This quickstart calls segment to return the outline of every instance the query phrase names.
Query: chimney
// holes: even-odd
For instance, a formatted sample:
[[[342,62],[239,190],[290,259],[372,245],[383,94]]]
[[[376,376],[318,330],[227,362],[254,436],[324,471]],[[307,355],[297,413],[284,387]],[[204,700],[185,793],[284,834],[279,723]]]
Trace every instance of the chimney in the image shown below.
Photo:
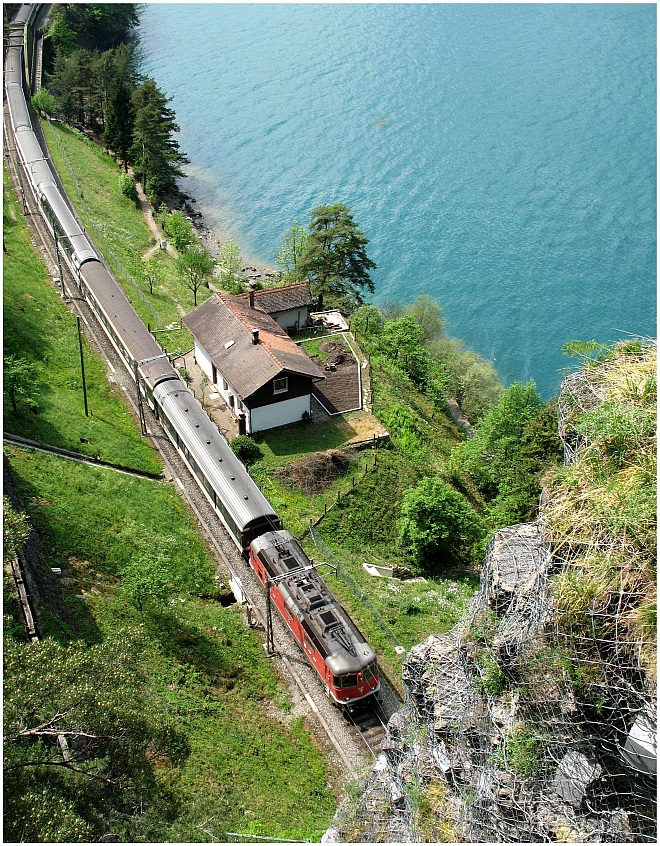
[[[259,331],[257,328],[253,328],[255,329],[252,329],[252,344],[255,345],[259,343]]]
[[[255,305],[254,294],[254,290],[250,287],[249,294],[249,305],[251,309],[254,309]]]

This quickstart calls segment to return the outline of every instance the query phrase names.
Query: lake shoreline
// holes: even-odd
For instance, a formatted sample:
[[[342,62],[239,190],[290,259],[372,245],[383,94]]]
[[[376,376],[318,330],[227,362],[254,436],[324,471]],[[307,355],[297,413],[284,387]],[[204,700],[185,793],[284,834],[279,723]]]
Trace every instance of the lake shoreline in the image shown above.
[[[223,245],[227,240],[234,240],[241,252],[242,262],[240,273],[250,281],[269,282],[277,281],[282,275],[282,270],[258,260],[245,253],[243,246],[232,231],[227,228],[213,225],[209,223],[205,214],[197,209],[197,199],[192,196],[179,185],[179,195],[171,198],[167,204],[171,211],[178,210],[184,213],[198,235],[204,248],[217,260]]]

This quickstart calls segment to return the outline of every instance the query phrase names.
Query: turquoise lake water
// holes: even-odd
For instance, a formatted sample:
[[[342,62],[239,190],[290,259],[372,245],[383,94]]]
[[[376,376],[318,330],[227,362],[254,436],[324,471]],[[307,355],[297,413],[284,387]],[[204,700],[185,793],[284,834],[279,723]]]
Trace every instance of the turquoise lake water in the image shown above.
[[[232,233],[250,259],[272,265],[282,234],[294,219],[307,225],[312,209],[322,203],[345,202],[370,241],[368,253],[377,264],[375,302],[410,301],[425,292],[442,304],[449,333],[492,361],[505,384],[533,378],[544,396],[555,394],[568,361],[560,345],[575,338],[611,342],[631,334],[656,337],[656,5],[248,4],[146,4],[141,11],[142,67],[171,98],[181,129],[179,141],[191,160],[183,189],[193,197],[212,229]]]

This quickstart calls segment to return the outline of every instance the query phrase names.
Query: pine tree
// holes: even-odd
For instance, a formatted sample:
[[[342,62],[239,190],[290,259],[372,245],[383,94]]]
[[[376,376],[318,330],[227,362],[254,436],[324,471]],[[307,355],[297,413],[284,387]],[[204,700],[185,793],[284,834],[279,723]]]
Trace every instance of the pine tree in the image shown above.
[[[126,172],[128,168],[128,157],[133,141],[133,134],[135,119],[135,114],[131,100],[130,91],[124,81],[120,79],[109,96],[106,118],[106,124],[104,136],[106,146],[114,152],[120,159]]]
[[[299,272],[309,279],[313,294],[318,297],[318,309],[322,310],[325,296],[330,295],[336,303],[350,308],[363,303],[362,291],[374,292],[374,286],[368,272],[377,266],[366,255],[366,245],[370,242],[355,223],[348,207],[342,204],[318,206],[312,213],[306,249],[298,264]]]
[[[168,193],[177,192],[176,179],[185,175],[179,166],[189,161],[180,151],[179,145],[173,136],[179,128],[175,121],[174,112],[167,107],[171,99],[166,97],[158,88],[152,79],[146,78],[134,92],[133,103],[135,110],[135,118],[133,136],[133,144],[130,151],[131,160],[135,162],[135,168],[148,196],[156,201]]]

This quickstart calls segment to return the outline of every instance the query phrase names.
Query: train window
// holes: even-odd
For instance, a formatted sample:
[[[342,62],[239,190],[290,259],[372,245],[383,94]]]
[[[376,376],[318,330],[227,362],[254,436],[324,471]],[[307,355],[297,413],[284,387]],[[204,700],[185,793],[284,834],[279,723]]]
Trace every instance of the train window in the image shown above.
[[[305,647],[312,653],[314,652],[314,647],[306,632],[303,633]]]
[[[333,682],[335,689],[342,689],[349,688],[357,686],[358,682],[357,674],[349,674],[342,676],[333,676]]]
[[[378,674],[377,664],[372,664],[367,667],[363,672],[363,681],[368,682]]]
[[[190,466],[193,473],[198,479],[198,480],[202,480],[203,478],[198,465],[196,461],[188,451],[188,461]]]
[[[209,495],[212,501],[214,500],[215,492],[212,486],[209,482],[205,476],[202,476],[202,480],[204,487]]]
[[[174,443],[178,443],[178,440],[176,432],[169,418],[165,414],[161,412],[161,419],[163,422]]]

